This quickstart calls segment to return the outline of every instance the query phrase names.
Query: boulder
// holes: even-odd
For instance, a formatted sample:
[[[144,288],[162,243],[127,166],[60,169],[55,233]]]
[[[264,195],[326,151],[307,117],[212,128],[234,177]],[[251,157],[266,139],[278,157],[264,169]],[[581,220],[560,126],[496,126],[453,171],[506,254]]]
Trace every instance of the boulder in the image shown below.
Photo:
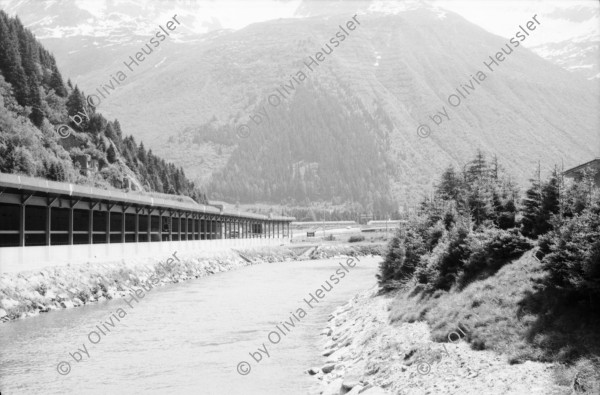
[[[362,392],[359,393],[362,395],[387,395],[387,392],[380,387],[372,387]]]
[[[332,357],[338,360],[343,360],[349,357],[349,352],[347,348],[341,348],[337,350],[332,354],[330,354]]]
[[[333,341],[330,341],[326,343],[324,347],[326,349],[337,349],[338,345],[338,343]]]
[[[325,374],[329,373],[334,370],[335,366],[335,364],[325,364],[321,369]]]
[[[307,373],[310,375],[315,375],[321,372],[320,368],[316,367],[313,367],[309,369],[308,368]]]
[[[354,386],[351,391],[347,392],[346,395],[356,395],[360,393],[360,391],[364,389],[365,387],[359,384],[359,385]]]
[[[346,392],[347,392],[358,386],[361,386],[361,382],[352,380],[352,381],[344,379],[343,383],[342,384],[342,390]]]
[[[324,395],[338,395],[341,393],[341,389],[342,379],[340,378],[329,383],[322,392],[321,394]]]
[[[116,288],[114,287],[109,287],[107,291],[107,295],[108,299],[111,299],[118,298],[119,294]]]
[[[74,298],[72,301],[75,307],[78,307],[83,305],[84,304],[83,301],[82,301],[78,298]]]
[[[13,308],[19,305],[19,302],[13,299],[7,298],[8,299],[3,299],[0,301],[0,305],[2,305],[2,307],[9,309]]]
[[[361,377],[360,375],[352,374],[347,374],[344,378],[342,385],[342,389],[346,391],[350,391],[351,390],[355,387],[359,385],[361,385]]]

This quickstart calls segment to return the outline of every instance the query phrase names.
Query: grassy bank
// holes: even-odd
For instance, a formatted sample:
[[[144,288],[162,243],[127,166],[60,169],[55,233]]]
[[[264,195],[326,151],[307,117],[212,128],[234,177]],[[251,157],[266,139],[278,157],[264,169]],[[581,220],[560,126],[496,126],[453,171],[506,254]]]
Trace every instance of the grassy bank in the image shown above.
[[[429,294],[419,284],[407,284],[405,289],[398,292],[390,308],[391,323],[426,321],[430,326],[432,339],[437,342],[446,343],[468,342],[474,350],[491,350],[507,356],[510,363],[521,363],[528,361],[555,362],[554,376],[557,384],[583,393],[600,393],[600,362],[596,356],[600,354],[600,334],[597,330],[597,319],[589,315],[588,306],[578,307],[569,303],[568,299],[557,300],[562,296],[548,292],[540,292],[537,287],[548,275],[539,260],[534,257],[533,251],[529,251],[520,258],[501,268],[495,275],[479,281],[474,281],[463,288]]]

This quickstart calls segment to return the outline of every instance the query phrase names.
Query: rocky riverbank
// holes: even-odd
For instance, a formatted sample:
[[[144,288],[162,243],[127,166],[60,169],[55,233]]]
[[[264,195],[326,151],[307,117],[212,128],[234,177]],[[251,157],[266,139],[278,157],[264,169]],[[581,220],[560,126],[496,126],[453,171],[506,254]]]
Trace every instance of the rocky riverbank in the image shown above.
[[[555,385],[552,376],[552,364],[531,362],[511,366],[505,357],[489,351],[474,351],[465,342],[449,343],[436,343],[431,341],[429,326],[423,322],[390,324],[389,309],[393,296],[377,296],[378,289],[374,288],[357,296],[332,314],[328,326],[323,333],[326,342],[323,354],[324,362],[308,371],[323,382],[322,395],[355,394],[373,395],[384,394],[490,394],[528,394],[532,395],[565,394],[565,388]]]
[[[105,300],[124,297],[129,294],[130,288],[149,282],[158,286],[185,281],[235,269],[244,266],[266,262],[278,262],[301,259],[320,259],[345,255],[352,256],[379,253],[379,247],[374,245],[358,246],[353,245],[313,246],[309,248],[297,245],[278,247],[248,249],[217,253],[174,253],[170,256],[136,260],[50,267],[41,270],[0,275],[0,321],[4,322],[15,319],[28,317],[58,309],[78,307],[87,304]]]

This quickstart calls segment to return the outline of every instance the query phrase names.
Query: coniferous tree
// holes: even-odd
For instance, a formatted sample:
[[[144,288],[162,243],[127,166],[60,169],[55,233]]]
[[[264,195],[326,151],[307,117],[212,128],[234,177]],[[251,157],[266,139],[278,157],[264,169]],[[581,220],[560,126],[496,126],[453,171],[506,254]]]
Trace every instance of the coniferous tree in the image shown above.
[[[543,185],[541,190],[542,198],[540,213],[540,217],[538,220],[538,227],[536,232],[538,236],[547,232],[552,228],[550,221],[553,215],[558,214],[560,210],[560,191],[559,176],[556,170],[554,170],[549,180],[545,183]]]
[[[442,175],[440,184],[436,187],[436,192],[441,199],[446,200],[451,200],[458,201],[460,195],[462,190],[462,181],[455,171],[454,167],[452,165],[446,169]]]
[[[85,99],[80,91],[76,85],[75,87],[68,97],[66,104],[68,115],[73,116],[79,113],[84,113],[85,103]],[[79,126],[78,130],[85,129],[87,125],[87,120],[85,117],[81,117],[83,121]]]
[[[115,163],[117,159],[117,154],[115,149],[113,145],[111,144],[108,148],[106,153],[107,155],[107,159],[110,164]]]
[[[552,216],[560,212],[560,179],[556,168],[548,181],[541,183],[540,178],[540,170],[538,166],[538,175],[537,179],[531,179],[532,185],[527,191],[524,203],[522,226],[522,233],[526,236],[536,238],[552,229],[551,221]]]
[[[14,93],[18,103],[23,106],[27,104],[27,100],[29,89],[27,82],[27,77],[23,68],[21,58],[19,51],[19,42],[12,22],[3,11],[0,11],[0,55],[0,70],[7,80],[13,87]]]
[[[60,73],[56,67],[53,67],[52,73],[49,82],[49,87],[53,89],[58,96],[63,97],[67,97],[67,93],[68,94],[63,82],[62,77]]]
[[[523,217],[521,222],[522,226],[521,231],[523,235],[533,238],[537,236],[538,220],[541,214],[542,200],[541,184],[539,175],[540,169],[538,165],[538,177],[536,178],[530,179],[531,187],[526,191],[526,195],[523,201]]]

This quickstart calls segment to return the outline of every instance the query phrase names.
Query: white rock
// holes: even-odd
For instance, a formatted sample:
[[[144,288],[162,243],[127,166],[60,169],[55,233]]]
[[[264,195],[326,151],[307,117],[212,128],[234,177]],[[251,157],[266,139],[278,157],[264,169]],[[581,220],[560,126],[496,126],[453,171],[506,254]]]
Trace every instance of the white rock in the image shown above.
[[[6,298],[8,299],[2,299],[2,301],[0,303],[4,308],[10,309],[16,307],[19,303],[19,302],[13,299]]]
[[[362,395],[388,395],[387,392],[380,387],[372,387],[362,392],[359,393]]]
[[[343,380],[340,378],[333,381],[328,384],[327,385],[321,394],[324,395],[338,395],[340,394],[341,386]]]
[[[359,394],[361,390],[365,388],[365,387],[359,384],[352,388],[352,390],[345,394],[348,395],[355,395]]]

